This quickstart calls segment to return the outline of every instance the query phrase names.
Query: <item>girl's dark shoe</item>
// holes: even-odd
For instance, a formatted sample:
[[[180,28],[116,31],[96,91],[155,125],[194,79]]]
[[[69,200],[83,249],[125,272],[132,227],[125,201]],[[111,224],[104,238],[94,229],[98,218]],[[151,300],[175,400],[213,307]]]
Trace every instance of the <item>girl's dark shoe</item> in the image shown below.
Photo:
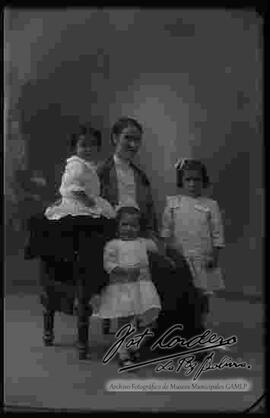
[[[195,360],[199,362],[200,363],[203,361],[206,356],[207,356],[208,352],[200,352],[196,354],[196,356]]]
[[[135,363],[139,361],[140,359],[140,353],[138,350],[130,353],[131,360]]]
[[[79,360],[84,360],[89,358],[89,349],[87,344],[82,344],[78,339],[75,344],[76,347],[78,351],[78,354]]]
[[[86,360],[88,357],[88,352],[86,351],[79,351],[79,360]]]
[[[45,346],[51,346],[53,345],[54,337],[54,331],[53,333],[54,325],[54,312],[52,311],[47,311],[43,313],[43,341]]]
[[[119,353],[118,356],[118,363],[120,367],[125,367],[134,365],[135,363],[130,352],[125,352],[127,353]]]
[[[45,334],[43,337],[43,341],[45,346],[53,346],[54,339],[54,335],[50,333],[51,334]]]
[[[132,358],[127,359],[129,358],[125,359],[118,359],[118,363],[120,367],[134,366],[132,365],[136,364],[130,359]]]

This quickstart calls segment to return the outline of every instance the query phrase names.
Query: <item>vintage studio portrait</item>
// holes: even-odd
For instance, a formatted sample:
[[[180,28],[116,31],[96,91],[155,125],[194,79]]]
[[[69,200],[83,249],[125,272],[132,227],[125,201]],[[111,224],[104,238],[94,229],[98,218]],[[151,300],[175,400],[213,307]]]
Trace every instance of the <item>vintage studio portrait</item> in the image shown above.
[[[4,407],[6,411],[150,412],[205,413],[255,412],[264,410],[265,383],[264,250],[263,51],[264,14],[254,8],[212,8],[76,7],[19,8],[7,6],[4,10],[4,188],[5,217],[4,236],[5,267],[4,272]]]

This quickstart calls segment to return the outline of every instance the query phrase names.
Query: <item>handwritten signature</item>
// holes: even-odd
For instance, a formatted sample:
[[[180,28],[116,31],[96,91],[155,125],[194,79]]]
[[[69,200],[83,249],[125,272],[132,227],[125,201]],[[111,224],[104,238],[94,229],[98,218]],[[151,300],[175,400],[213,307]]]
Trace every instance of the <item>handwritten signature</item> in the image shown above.
[[[250,370],[251,366],[245,362],[239,362],[233,361],[229,356],[224,356],[219,363],[213,363],[215,352],[211,351],[201,362],[195,360],[196,354],[226,346],[231,346],[237,343],[237,336],[233,335],[227,338],[220,336],[208,329],[201,334],[195,336],[187,340],[188,339],[174,333],[183,330],[183,324],[175,324],[165,331],[150,347],[152,351],[158,349],[169,350],[178,346],[186,349],[179,352],[157,357],[153,359],[120,368],[118,372],[130,371],[158,363],[155,369],[157,373],[163,371],[179,373],[182,369],[187,377],[194,373],[193,380],[197,380],[202,373],[213,370],[220,370],[226,368],[246,368]],[[107,365],[117,353],[122,345],[127,349],[134,347],[139,349],[145,338],[156,336],[148,327],[141,333],[134,335],[136,328],[131,324],[127,324],[118,330],[115,336],[116,340],[104,355],[102,362]]]

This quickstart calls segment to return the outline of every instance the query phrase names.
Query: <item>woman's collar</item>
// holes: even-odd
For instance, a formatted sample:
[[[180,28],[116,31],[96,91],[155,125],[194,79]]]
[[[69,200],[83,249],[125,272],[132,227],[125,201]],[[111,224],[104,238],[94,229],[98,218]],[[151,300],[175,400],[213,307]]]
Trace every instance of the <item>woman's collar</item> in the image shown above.
[[[114,162],[116,165],[125,166],[125,167],[130,166],[130,162],[129,160],[125,160],[120,158],[115,154],[114,153],[113,158]]]

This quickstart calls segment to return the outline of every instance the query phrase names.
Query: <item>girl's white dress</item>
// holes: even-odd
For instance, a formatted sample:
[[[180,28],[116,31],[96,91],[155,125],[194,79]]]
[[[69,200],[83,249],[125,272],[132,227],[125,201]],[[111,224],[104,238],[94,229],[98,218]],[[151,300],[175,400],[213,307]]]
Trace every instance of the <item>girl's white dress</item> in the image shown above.
[[[115,239],[108,242],[105,247],[104,252],[104,268],[110,275],[110,283],[105,289],[101,295],[100,306],[97,315],[101,318],[117,318],[138,315],[146,315],[151,312],[149,323],[157,317],[161,307],[160,299],[156,289],[151,279],[148,260],[147,251],[158,251],[155,243],[151,239],[138,238],[133,240],[127,240]],[[115,275],[112,270],[116,267],[138,267],[140,271],[138,278],[129,279]]]
[[[59,204],[55,204],[47,208],[44,215],[49,219],[56,220],[68,215],[77,216],[91,216],[97,218],[102,215],[108,218],[115,218],[115,212],[109,202],[100,197],[100,184],[94,163],[85,160],[75,155],[67,159],[66,164],[65,171],[62,177],[61,186],[59,190],[62,198]],[[93,198],[95,201],[95,206],[91,207],[87,207],[85,204],[75,197],[73,193],[75,191],[83,191],[89,197]]]
[[[213,291],[225,288],[221,269],[217,268],[210,269],[206,267],[206,262],[211,255],[214,247],[224,247],[224,238],[223,227],[219,207],[216,201],[202,196],[195,198],[183,195],[167,196],[167,203],[163,214],[161,236],[165,238],[171,238],[174,244],[185,257],[190,267],[193,277],[195,286],[205,291]]]

